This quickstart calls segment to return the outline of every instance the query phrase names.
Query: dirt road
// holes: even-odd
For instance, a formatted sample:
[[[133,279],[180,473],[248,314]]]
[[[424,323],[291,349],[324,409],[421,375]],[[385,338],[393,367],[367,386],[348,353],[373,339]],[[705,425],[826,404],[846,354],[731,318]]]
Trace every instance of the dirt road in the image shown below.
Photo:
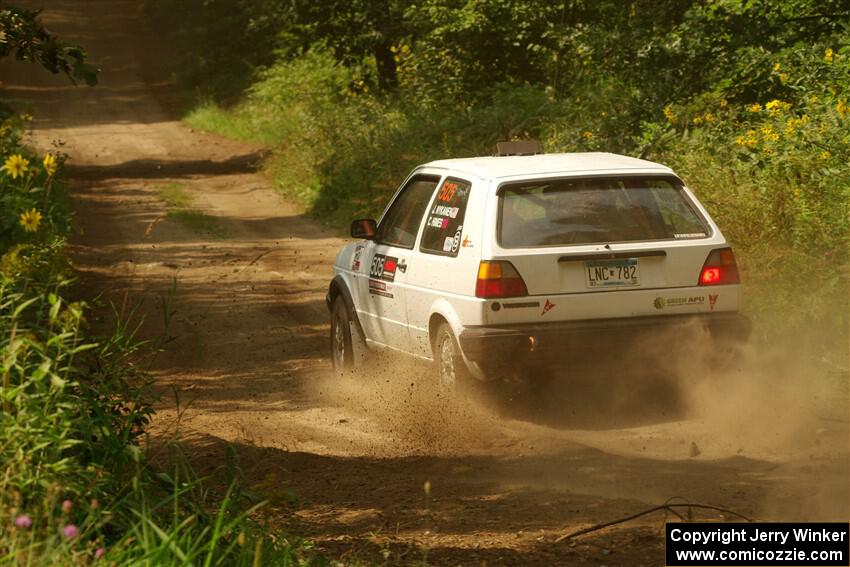
[[[5,62],[0,69],[3,96],[34,112],[33,143],[44,150],[59,139],[70,156],[68,168],[79,230],[73,242],[73,260],[87,293],[102,293],[125,313],[144,315],[146,337],[173,336],[151,367],[161,399],[151,432],[158,446],[179,434],[200,471],[209,473],[226,461],[230,444],[252,488],[271,498],[270,525],[311,538],[329,556],[396,564],[533,565],[663,565],[663,517],[653,516],[563,544],[554,540],[563,533],[639,511],[674,497],[729,508],[752,517],[782,520],[846,520],[849,514],[847,378],[793,364],[784,352],[751,353],[735,372],[709,377],[697,357],[689,358],[678,379],[644,384],[616,379],[573,381],[541,405],[463,401],[447,403],[429,392],[427,368],[389,359],[360,378],[338,379],[327,370],[324,293],[334,253],[343,241],[272,190],[269,181],[257,170],[261,149],[193,131],[176,119],[169,53],[154,31],[144,29],[140,2],[133,0],[53,0],[43,14],[50,28],[66,40],[83,43],[103,70],[98,88],[76,88],[36,67]]]

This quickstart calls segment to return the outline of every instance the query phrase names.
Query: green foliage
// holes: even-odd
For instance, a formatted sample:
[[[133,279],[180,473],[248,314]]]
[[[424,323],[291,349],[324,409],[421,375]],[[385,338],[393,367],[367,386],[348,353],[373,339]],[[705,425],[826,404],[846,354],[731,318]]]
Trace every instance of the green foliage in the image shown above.
[[[86,62],[86,52],[79,46],[65,44],[47,31],[38,19],[39,11],[23,9],[13,6],[0,7],[0,57],[5,57],[12,54],[19,60],[38,63],[53,74],[64,74],[73,81],[80,80],[92,87],[97,84],[97,69]]]
[[[213,96],[218,100],[233,101],[251,84],[256,68],[274,63],[274,50],[280,46],[279,35],[284,34],[289,20],[287,3],[280,0],[167,0],[147,2],[146,7],[153,28],[161,30],[173,30],[172,40],[182,59],[178,75],[181,82],[205,97]],[[174,30],[174,22],[183,22],[187,24]],[[190,25],[200,18],[204,25]]]

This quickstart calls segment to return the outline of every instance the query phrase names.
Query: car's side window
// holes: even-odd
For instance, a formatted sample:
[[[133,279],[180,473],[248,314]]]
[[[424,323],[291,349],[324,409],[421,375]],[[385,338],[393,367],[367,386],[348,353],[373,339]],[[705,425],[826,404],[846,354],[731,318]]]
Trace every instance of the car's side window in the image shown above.
[[[413,248],[421,221],[426,208],[438,184],[440,177],[435,175],[416,175],[409,180],[399,193],[383,217],[379,226],[376,240],[380,243],[409,249]]]
[[[464,218],[471,187],[470,182],[455,178],[445,179],[433,200],[427,216],[420,247],[423,252],[456,257],[461,244]]]

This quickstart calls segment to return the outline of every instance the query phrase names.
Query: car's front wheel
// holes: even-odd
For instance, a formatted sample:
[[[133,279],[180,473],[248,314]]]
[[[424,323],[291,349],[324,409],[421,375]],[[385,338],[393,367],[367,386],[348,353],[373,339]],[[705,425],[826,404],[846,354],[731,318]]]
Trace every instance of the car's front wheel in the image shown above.
[[[353,345],[351,327],[351,322],[348,309],[343,298],[339,296],[333,301],[331,312],[330,343],[330,351],[332,363],[335,370],[340,371],[346,371],[354,368],[354,360]]]
[[[459,346],[450,326],[446,323],[441,323],[434,338],[433,352],[439,389],[446,392],[454,392],[470,383],[471,375],[462,356]]]

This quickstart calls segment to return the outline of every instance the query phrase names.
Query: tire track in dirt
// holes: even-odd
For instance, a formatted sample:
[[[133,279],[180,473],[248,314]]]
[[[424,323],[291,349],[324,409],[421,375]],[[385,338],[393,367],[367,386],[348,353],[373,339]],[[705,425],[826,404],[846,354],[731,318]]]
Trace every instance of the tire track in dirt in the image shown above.
[[[145,337],[174,336],[151,366],[161,400],[151,432],[158,445],[179,432],[200,472],[220,469],[230,443],[249,482],[271,499],[270,523],[315,539],[320,550],[397,564],[425,560],[432,564],[660,564],[662,551],[657,518],[585,538],[574,546],[552,543],[564,531],[621,516],[677,496],[723,506],[756,516],[828,519],[847,515],[847,497],[846,416],[816,426],[809,419],[794,429],[794,443],[781,436],[769,446],[743,434],[754,426],[729,410],[719,418],[682,420],[657,390],[640,395],[634,384],[585,384],[585,391],[551,399],[551,406],[515,411],[474,403],[446,403],[428,391],[427,368],[384,358],[364,377],[340,380],[330,376],[325,356],[327,323],[324,294],[332,260],[342,240],[306,217],[300,209],[275,193],[258,169],[262,149],[193,131],[174,118],[174,89],[168,79],[171,56],[152,31],[144,29],[140,2],[55,0],[43,14],[51,30],[67,40],[83,43],[103,70],[98,88],[75,88],[33,66],[2,63],[3,94],[31,105],[35,115],[33,141],[43,149],[60,139],[71,158],[68,169],[79,231],[71,255],[86,290],[101,292],[124,312],[145,315]],[[213,235],[170,218],[160,191],[179,186],[215,227]],[[758,427],[775,431],[785,416],[776,411],[756,413]],[[762,394],[730,388],[722,406],[734,399],[753,400]],[[699,459],[687,458],[690,441],[698,441],[703,453]],[[423,494],[424,481],[431,482],[431,496]]]

